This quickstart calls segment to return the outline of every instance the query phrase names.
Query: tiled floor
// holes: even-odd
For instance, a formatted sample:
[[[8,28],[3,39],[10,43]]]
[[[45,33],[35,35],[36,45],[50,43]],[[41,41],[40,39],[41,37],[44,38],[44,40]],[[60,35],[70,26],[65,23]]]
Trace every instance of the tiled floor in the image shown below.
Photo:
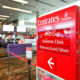
[[[0,58],[3,57],[7,56],[7,52],[5,48],[0,48]]]
[[[10,71],[9,73],[8,70],[8,58],[0,58],[0,80],[28,80],[28,67],[27,63],[17,58],[11,58],[10,61],[10,69],[9,67]],[[31,66],[31,75],[32,79],[30,80],[36,80],[36,67],[32,65]],[[34,55],[32,61],[33,62],[36,64],[36,55]]]

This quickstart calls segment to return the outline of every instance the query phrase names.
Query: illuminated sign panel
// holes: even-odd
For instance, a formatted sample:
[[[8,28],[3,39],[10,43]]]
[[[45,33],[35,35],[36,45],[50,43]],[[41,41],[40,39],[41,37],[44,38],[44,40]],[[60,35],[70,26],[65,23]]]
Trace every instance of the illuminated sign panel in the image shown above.
[[[47,31],[37,33],[39,34],[39,39],[38,37],[39,41],[38,39],[39,43],[39,47],[37,47],[41,50],[52,51],[50,52],[62,54],[71,55],[69,54],[70,52],[70,41],[71,33],[70,29],[60,29],[62,30],[59,30]]]
[[[3,25],[3,31],[9,31],[13,32],[14,30],[14,25]]]

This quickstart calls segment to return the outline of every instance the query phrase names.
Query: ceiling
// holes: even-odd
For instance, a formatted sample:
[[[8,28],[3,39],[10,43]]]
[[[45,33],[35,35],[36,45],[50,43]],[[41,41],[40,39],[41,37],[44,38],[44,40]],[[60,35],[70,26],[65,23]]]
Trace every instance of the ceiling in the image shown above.
[[[9,22],[15,20],[23,19],[26,20],[26,21],[32,19],[30,18],[35,18],[36,16],[36,12],[39,12],[39,15],[41,15],[51,11],[58,8],[69,4],[73,2],[77,1],[79,0],[25,0],[29,2],[28,4],[24,4],[24,5],[20,3],[14,2],[11,0],[0,0],[0,15],[7,15],[11,17],[7,18],[7,20],[5,21]],[[28,13],[16,11],[2,8],[2,5],[4,5],[8,6],[22,9],[27,10],[33,11],[31,12],[33,13]],[[2,21],[1,19],[0,21]]]
[[[48,12],[52,11],[56,9],[64,6],[74,2],[79,0],[41,0],[39,1],[44,1],[45,3],[49,3],[49,5],[43,4],[44,3],[39,3],[39,7],[42,9],[39,9],[39,11],[40,15],[41,15]]]

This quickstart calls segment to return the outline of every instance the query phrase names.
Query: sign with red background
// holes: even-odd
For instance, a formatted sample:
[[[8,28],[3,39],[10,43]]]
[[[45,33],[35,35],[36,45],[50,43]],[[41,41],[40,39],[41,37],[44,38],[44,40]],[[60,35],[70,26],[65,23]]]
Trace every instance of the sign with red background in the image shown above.
[[[58,76],[66,80],[78,80],[77,77],[76,73],[77,71],[77,65],[76,67],[77,62],[76,57],[77,59],[76,52],[79,45],[76,42],[78,38],[78,34],[76,34],[78,30],[78,11],[79,11],[77,6],[73,6],[50,14],[40,17],[37,20],[37,33],[38,37],[37,42],[37,66],[43,69],[48,71],[49,72]]]
[[[47,31],[39,32],[38,34],[39,36],[38,41],[39,43],[38,47],[40,50],[44,50],[49,51],[55,53],[63,54],[68,55],[70,55],[70,40],[71,34],[70,29],[61,29],[63,30],[59,30]]]

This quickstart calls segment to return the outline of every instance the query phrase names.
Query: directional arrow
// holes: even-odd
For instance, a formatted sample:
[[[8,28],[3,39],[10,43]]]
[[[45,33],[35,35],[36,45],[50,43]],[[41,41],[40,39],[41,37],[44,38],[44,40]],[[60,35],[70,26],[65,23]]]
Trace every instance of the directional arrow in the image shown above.
[[[51,69],[52,69],[52,66],[50,65],[54,65],[54,63],[50,61],[52,61],[52,56],[48,61],[48,63]]]

